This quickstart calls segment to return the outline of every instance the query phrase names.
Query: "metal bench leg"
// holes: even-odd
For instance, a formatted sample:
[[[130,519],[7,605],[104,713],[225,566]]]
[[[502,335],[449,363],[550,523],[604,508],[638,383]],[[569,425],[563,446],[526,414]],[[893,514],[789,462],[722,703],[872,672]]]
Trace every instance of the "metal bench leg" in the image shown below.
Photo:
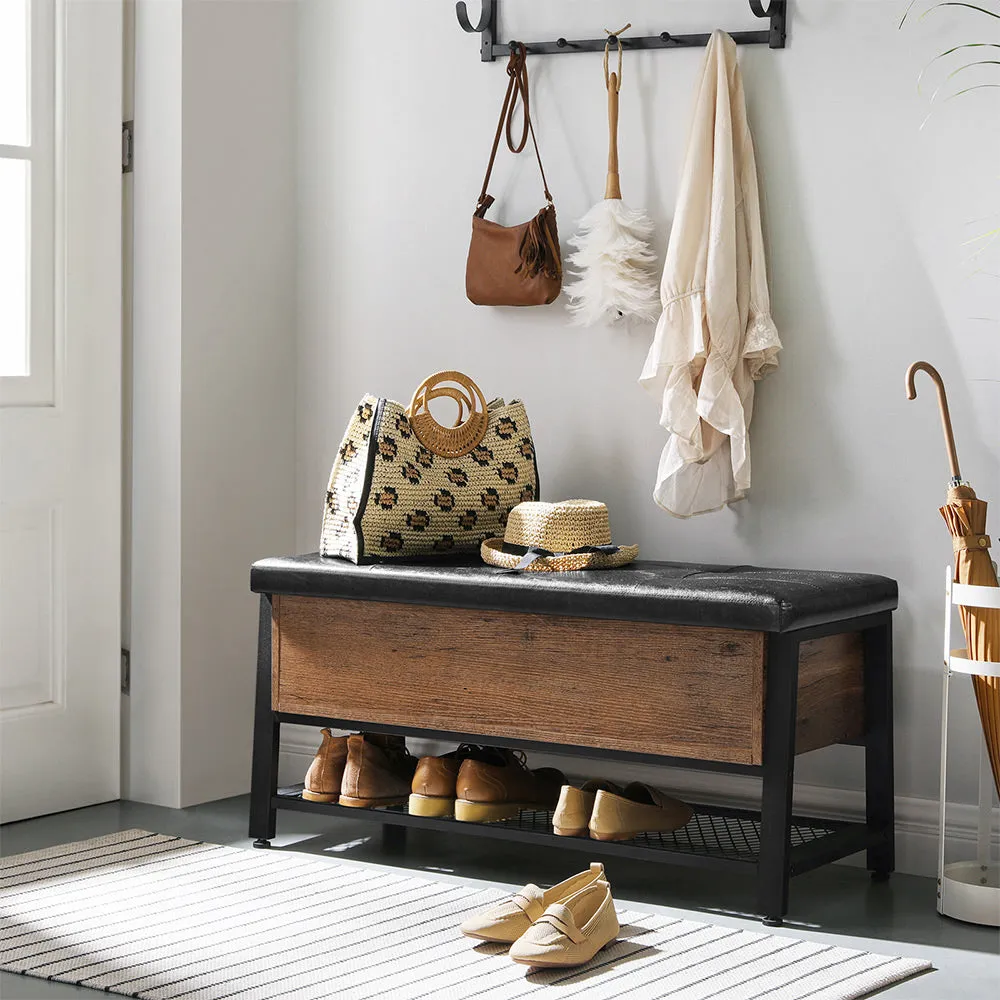
[[[886,881],[894,868],[894,777],[893,754],[892,679],[892,628],[891,618],[887,623],[864,631],[864,700],[865,722],[866,812],[867,830],[875,839],[867,851],[867,867],[875,881]]]
[[[799,640],[777,633],[768,635],[763,744],[763,782],[761,816],[760,852],[758,866],[758,908],[766,926],[780,926],[787,911],[790,870],[792,795],[794,775],[795,729],[797,704]]]
[[[387,824],[382,824],[382,848],[384,853],[389,854],[400,854],[405,852],[406,841],[407,837],[407,828],[401,825]]]
[[[280,725],[272,709],[271,674],[271,637],[272,605],[268,595],[261,595],[259,619],[255,715],[253,741],[249,829],[249,836],[254,839],[254,847],[268,848],[276,832],[276,812],[271,803],[277,789]]]

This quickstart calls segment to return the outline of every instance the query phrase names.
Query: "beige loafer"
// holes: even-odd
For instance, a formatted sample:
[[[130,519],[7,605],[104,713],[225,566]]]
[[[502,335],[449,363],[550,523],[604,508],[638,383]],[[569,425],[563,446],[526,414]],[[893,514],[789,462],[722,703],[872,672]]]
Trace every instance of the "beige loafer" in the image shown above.
[[[609,885],[605,882],[594,882],[562,902],[549,905],[541,916],[512,944],[509,955],[512,960],[521,964],[543,968],[579,966],[589,961],[604,947],[616,939],[620,929]]]
[[[692,817],[693,811],[689,805],[643,783],[633,782],[626,786],[620,794],[602,790],[597,792],[589,824],[591,838],[603,841],[627,840],[641,833],[654,832],[669,832],[683,827]]]
[[[546,890],[529,883],[511,897],[482,912],[469,917],[460,925],[461,932],[470,938],[501,943],[512,943],[528,930],[534,920],[540,918],[549,906],[564,901],[586,887],[598,883],[607,884],[603,863],[591,863],[589,870],[577,874]]]
[[[587,836],[597,791],[604,790],[620,794],[623,789],[609,781],[595,779],[585,782],[580,788],[570,785],[563,785],[561,789],[559,799],[553,815],[553,833],[558,836]]]

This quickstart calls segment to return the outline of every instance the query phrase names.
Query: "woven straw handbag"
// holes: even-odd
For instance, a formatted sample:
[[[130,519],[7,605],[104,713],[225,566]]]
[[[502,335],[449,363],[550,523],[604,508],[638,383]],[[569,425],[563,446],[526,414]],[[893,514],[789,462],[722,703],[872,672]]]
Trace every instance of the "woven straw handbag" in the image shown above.
[[[478,553],[483,540],[502,535],[510,510],[519,503],[539,499],[539,483],[533,440],[523,402],[487,401],[473,379],[453,370],[430,375],[417,389],[408,408],[393,400],[365,395],[354,413],[334,462],[327,491],[320,546],[321,554],[363,563],[460,553]],[[459,411],[453,427],[440,425],[430,411],[430,402],[442,398],[453,399]]]

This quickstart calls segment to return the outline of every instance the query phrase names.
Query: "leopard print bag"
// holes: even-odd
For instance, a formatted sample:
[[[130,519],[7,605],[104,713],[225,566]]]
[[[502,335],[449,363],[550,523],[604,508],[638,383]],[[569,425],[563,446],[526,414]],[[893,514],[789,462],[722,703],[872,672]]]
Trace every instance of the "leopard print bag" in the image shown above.
[[[503,536],[509,510],[519,503],[539,499],[539,482],[533,439],[523,402],[486,401],[477,384],[459,372],[440,372],[422,382],[408,408],[393,400],[365,395],[353,415],[332,468],[325,504],[320,547],[321,555],[343,557],[357,564],[459,553],[477,553],[484,538]],[[458,417],[453,428],[440,425],[429,411],[430,400],[448,396],[458,404]]]

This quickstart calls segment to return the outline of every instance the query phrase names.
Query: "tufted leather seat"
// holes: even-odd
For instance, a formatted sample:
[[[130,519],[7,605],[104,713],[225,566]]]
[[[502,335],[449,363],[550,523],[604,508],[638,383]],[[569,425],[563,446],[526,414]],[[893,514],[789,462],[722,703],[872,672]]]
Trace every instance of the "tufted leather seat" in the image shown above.
[[[379,564],[358,566],[343,560],[313,554],[256,561],[251,570],[251,589],[258,593],[325,597],[678,624],[774,632],[785,632],[895,609],[898,602],[897,583],[892,579],[870,574],[648,561],[638,561],[620,569],[551,573],[514,573],[486,566],[476,559],[418,564]]]

